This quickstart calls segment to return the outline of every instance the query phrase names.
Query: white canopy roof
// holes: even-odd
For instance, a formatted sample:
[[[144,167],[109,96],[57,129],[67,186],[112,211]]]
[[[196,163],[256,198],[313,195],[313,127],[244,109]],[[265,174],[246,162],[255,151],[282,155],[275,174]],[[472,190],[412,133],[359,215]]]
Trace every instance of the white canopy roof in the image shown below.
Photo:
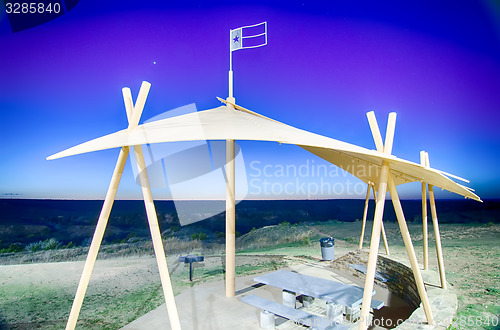
[[[345,170],[367,183],[371,182],[378,186],[379,173],[383,160],[389,161],[393,179],[396,185],[410,182],[418,182],[422,181],[468,198],[480,201],[479,197],[468,188],[455,182],[443,174],[443,172],[392,156],[303,130],[284,124],[238,106],[234,109],[230,106],[224,105],[216,108],[165,119],[140,125],[131,130],[125,129],[81,144],[48,157],[47,159],[55,159],[88,152],[126,146],[166,142],[205,140],[241,140],[272,141],[287,144],[295,144]]]

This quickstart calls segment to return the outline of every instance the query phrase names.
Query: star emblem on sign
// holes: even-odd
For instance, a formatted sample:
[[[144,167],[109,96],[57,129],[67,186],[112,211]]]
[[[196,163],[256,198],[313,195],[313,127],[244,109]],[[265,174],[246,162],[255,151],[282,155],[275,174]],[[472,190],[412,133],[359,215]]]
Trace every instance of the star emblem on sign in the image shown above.
[[[239,38],[240,38],[237,34],[233,39],[234,42],[237,43],[239,42]]]

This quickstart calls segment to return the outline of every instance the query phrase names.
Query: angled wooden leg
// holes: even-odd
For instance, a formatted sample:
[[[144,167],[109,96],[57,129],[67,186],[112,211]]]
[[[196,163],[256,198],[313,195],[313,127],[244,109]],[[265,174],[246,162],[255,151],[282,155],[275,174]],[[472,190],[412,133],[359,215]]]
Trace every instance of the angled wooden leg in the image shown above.
[[[361,237],[360,235],[359,249],[362,249],[364,236],[366,223],[367,217],[368,208],[369,198],[370,194],[371,184],[368,184],[367,189],[366,197],[365,202],[363,215],[362,222]]]
[[[381,227],[385,201],[385,197],[387,190],[387,181],[390,169],[388,161],[384,161],[381,171],[379,187],[379,195],[376,202],[372,233],[365,281],[363,297],[360,318],[359,329],[367,329],[368,325],[370,308],[374,284],[375,275],[378,251],[380,241]]]
[[[389,249],[386,235],[384,225],[382,220],[381,227],[381,229],[382,237],[386,253],[386,255],[390,255],[390,253]]]
[[[429,199],[433,224],[433,227],[435,236],[436,250],[437,254],[439,271],[440,275],[441,286],[443,289],[447,289],[447,285],[445,271],[441,242],[438,220],[434,193],[432,185],[428,185],[429,193]],[[429,155],[425,152],[425,166],[430,167]]]
[[[391,177],[389,177],[389,189],[399,225],[400,229],[411,265],[419,295],[421,299],[424,311],[429,325],[432,325],[433,319],[432,311],[430,305],[424,283],[422,278],[414,249],[408,229],[402,208],[396,188],[396,187]]]
[[[226,274],[225,272],[226,280],[226,297],[233,297],[235,294],[235,159],[234,161],[235,153],[235,140],[226,140],[226,172],[227,176],[226,189]]]
[[[383,220],[382,219],[381,228],[382,238],[383,240],[386,253],[386,255],[390,255],[387,239],[383,222]],[[375,202],[377,201],[377,195],[374,186],[372,185]]]
[[[134,148],[135,155],[146,211],[154,248],[156,258],[159,270],[166,305],[170,322],[171,328],[176,330],[181,328],[168,269],[156,212],[152,196],[143,155],[142,146],[136,145]],[[129,129],[134,129],[138,125],[149,91],[151,85],[148,81],[143,81],[134,107],[130,91],[127,87],[122,90],[123,95],[129,123]]]
[[[424,270],[428,270],[428,236],[428,227],[427,206],[427,196],[426,192],[427,188],[427,184],[424,182],[422,182],[422,213],[423,235],[423,256]]]
[[[429,197],[432,219],[434,232],[435,236],[435,240],[437,256],[441,285],[442,289],[447,289],[447,284],[446,279],[444,262],[442,249],[441,242],[440,232],[439,227],[437,213],[434,193],[432,185],[429,185]]]
[[[422,213],[423,235],[423,256],[424,270],[428,270],[428,229],[427,206],[427,184],[424,182],[421,183],[422,195]],[[421,150],[420,157],[421,165],[426,166],[426,152]]]
[[[170,278],[160,231],[156,212],[151,192],[142,150],[142,146],[136,145],[134,149],[137,167],[140,179],[142,192],[143,194],[146,211],[149,224],[156,258],[159,270],[162,286],[168,312],[171,328],[176,330],[181,328]]]
[[[371,111],[366,114],[372,134],[376,147],[376,148],[379,152],[383,152],[384,150],[384,144],[376,118],[374,111]]]
[[[72,306],[66,329],[74,329],[80,312],[83,301],[97,256],[108,221],[109,217],[116,195],[119,184],[129,152],[129,146],[121,148],[120,152],[113,174],[95,230],[84,267],[77,290]]]

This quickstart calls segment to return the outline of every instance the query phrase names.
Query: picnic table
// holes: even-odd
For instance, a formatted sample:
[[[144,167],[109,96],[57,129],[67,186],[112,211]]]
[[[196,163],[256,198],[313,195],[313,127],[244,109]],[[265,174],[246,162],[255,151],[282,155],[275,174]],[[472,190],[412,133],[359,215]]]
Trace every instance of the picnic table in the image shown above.
[[[261,309],[261,327],[266,328],[266,325],[274,326],[274,317],[277,315],[317,329],[346,329],[342,324],[344,322],[343,313],[347,321],[355,321],[359,318],[364,289],[357,286],[283,270],[255,277],[255,282],[276,287],[282,289],[283,300],[282,304],[252,295],[244,296],[241,301]],[[296,309],[297,296],[302,296],[303,307],[307,306],[315,299],[320,299],[326,301],[326,318],[306,312],[302,309]],[[372,299],[371,308],[379,309],[385,306],[383,302]]]
[[[286,291],[327,301],[328,302],[344,306],[351,309],[361,305],[363,297],[363,288],[358,286],[320,278],[288,271],[284,270],[280,270],[275,272],[255,277],[254,281],[260,283],[276,287]],[[379,309],[383,306],[383,302],[372,300],[372,308]],[[374,295],[375,291],[371,294]]]

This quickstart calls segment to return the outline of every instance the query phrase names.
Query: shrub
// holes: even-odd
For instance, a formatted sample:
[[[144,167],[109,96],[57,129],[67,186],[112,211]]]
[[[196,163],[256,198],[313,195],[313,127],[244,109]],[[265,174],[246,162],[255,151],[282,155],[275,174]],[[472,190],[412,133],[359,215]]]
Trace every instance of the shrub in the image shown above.
[[[26,246],[25,250],[32,252],[35,252],[43,250],[53,250],[58,248],[62,245],[61,244],[57,239],[53,238],[49,238],[44,241],[35,242],[31,243]]]
[[[207,239],[207,235],[203,232],[199,232],[201,233],[194,233],[191,235],[191,239],[194,240],[205,240]]]
[[[31,243],[26,246],[26,250],[32,252],[36,252],[42,250],[42,241],[37,242]]]
[[[7,248],[1,249],[0,252],[3,253],[21,252],[22,251],[25,249],[24,246],[19,243],[13,243]]]
[[[135,238],[137,236],[136,233],[132,232],[128,234],[125,239],[128,240],[132,238]]]
[[[50,250],[57,249],[61,244],[59,241],[54,238],[50,238],[42,242],[42,249],[45,250]]]

